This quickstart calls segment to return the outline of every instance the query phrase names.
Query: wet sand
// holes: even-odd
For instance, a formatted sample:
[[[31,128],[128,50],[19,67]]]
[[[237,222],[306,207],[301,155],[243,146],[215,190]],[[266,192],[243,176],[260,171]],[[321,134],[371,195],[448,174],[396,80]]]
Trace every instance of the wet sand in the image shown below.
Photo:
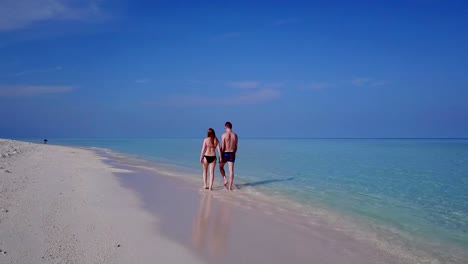
[[[183,179],[160,175],[153,170],[146,169],[142,166],[134,167],[117,160],[111,159],[106,161],[112,166],[120,169],[131,170],[131,173],[116,173],[123,186],[137,191],[143,201],[144,208],[160,219],[159,227],[162,234],[168,238],[189,249],[207,263],[338,263],[417,263],[405,256],[399,256],[379,249],[368,243],[364,243],[349,236],[330,226],[320,224],[313,228],[287,224],[288,215],[269,214],[251,207],[228,202],[229,199],[236,200],[241,193],[236,191],[230,192],[222,187],[222,178],[216,178],[217,184],[213,192],[201,189]]]

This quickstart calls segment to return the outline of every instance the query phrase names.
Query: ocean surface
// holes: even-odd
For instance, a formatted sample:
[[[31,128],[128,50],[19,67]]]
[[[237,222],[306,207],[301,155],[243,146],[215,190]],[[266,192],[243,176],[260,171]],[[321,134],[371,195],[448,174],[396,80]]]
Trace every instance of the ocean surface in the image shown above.
[[[291,201],[307,206],[319,205],[339,213],[391,228],[432,243],[458,247],[468,251],[468,140],[458,139],[240,139],[238,154],[236,160],[236,183],[240,191],[261,195],[286,202]],[[66,140],[50,139],[49,143],[54,144],[105,148],[155,162],[173,165],[174,173],[183,172],[185,177],[201,180],[201,169],[199,158],[202,139],[166,139],[96,140],[88,139]],[[218,171],[216,181],[221,185],[221,179]]]

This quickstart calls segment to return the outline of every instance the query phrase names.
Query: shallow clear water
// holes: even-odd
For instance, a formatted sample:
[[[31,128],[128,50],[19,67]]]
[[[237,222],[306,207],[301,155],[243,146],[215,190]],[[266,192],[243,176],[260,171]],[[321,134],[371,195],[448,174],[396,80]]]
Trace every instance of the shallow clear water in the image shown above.
[[[239,188],[266,194],[279,195],[304,204],[320,204],[344,213],[359,216],[423,238],[468,248],[468,140],[430,139],[241,139],[236,162],[237,183]],[[194,172],[186,177],[198,177],[201,172],[199,161],[202,139],[149,139],[147,140],[49,140],[53,144],[100,147],[139,156],[146,159],[178,165]]]

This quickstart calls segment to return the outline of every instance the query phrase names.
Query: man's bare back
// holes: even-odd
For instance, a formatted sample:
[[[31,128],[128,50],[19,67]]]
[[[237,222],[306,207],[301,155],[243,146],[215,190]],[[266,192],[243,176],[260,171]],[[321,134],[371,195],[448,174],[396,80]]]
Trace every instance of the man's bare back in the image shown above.
[[[231,132],[227,132],[222,135],[222,146],[221,151],[224,152],[231,152],[235,153],[237,150],[237,145],[238,139],[237,134],[233,133],[235,132],[229,131]]]
[[[230,122],[226,122],[225,127],[226,133],[223,133],[221,143],[222,143],[221,150],[222,156],[220,160],[220,172],[224,179],[224,185],[230,190],[232,190],[233,183],[234,177],[234,166],[236,155],[238,143],[238,139],[237,135],[232,130],[232,125]],[[224,168],[225,163],[228,163],[230,180],[228,182]]]

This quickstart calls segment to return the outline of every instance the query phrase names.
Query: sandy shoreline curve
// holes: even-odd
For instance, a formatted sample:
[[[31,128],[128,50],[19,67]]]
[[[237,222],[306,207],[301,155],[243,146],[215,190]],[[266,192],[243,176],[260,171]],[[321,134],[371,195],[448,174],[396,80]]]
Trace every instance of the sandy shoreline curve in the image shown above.
[[[130,190],[122,187],[113,174],[117,170],[105,164],[93,151],[76,148],[36,144],[0,139],[0,263],[16,263],[20,264],[37,263],[156,263],[198,263],[202,263],[191,252],[160,235],[155,227],[158,223],[158,219],[141,208],[140,201],[136,194]]]

